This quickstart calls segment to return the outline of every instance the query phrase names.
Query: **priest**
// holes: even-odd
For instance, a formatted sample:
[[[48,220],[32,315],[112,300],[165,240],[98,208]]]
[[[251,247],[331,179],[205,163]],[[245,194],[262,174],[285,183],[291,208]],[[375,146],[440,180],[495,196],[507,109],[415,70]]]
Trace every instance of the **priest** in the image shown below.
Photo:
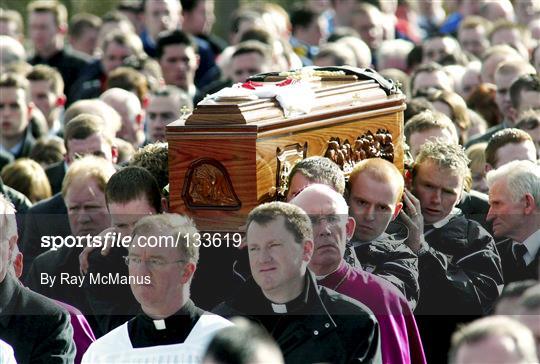
[[[132,291],[136,299],[141,305],[142,313],[110,332],[93,343],[83,357],[83,363],[91,363],[120,362],[124,363],[141,362],[160,362],[197,363],[201,362],[207,345],[217,331],[233,324],[219,316],[205,312],[196,306],[190,299],[190,287],[199,255],[198,248],[193,244],[199,236],[194,224],[189,218],[175,214],[164,214],[144,217],[135,225],[129,250],[125,260],[129,270],[129,280]]]
[[[316,184],[306,187],[290,202],[300,207],[309,214],[313,227],[315,249],[309,267],[317,276],[318,284],[355,299],[364,304],[373,311],[380,325],[382,358],[384,363],[426,363],[420,337],[413,314],[406,299],[400,291],[388,281],[373,274],[352,266],[345,261],[344,256],[347,241],[352,238],[355,231],[355,220],[348,215],[348,207],[343,196],[328,186],[320,184]]]
[[[226,317],[244,315],[263,326],[270,333],[281,349],[286,363],[307,363],[320,362],[343,363],[354,362],[371,363],[380,361],[379,329],[375,319],[369,309],[359,302],[317,285],[307,266],[313,254],[313,241],[311,223],[305,212],[296,206],[280,202],[273,202],[258,206],[250,214],[247,221],[247,245],[252,276],[232,299],[221,304],[213,311]]]

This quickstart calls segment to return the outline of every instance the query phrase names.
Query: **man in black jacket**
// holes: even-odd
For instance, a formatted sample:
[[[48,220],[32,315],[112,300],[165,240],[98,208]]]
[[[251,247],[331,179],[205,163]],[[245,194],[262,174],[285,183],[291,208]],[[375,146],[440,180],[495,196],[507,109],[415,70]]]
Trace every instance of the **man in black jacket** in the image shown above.
[[[448,338],[459,322],[466,322],[478,316],[488,314],[499,294],[498,286],[502,284],[502,273],[500,259],[493,238],[480,224],[464,217],[456,206],[462,194],[464,180],[469,173],[468,160],[462,147],[454,143],[434,142],[428,141],[422,147],[415,161],[413,172],[412,193],[407,191],[404,196],[404,208],[412,223],[424,227],[420,231],[420,245],[410,247],[418,256],[420,293],[420,300],[415,312],[426,351],[427,362],[443,362],[448,349]],[[436,336],[431,335],[434,330],[438,331]]]
[[[214,312],[226,317],[245,315],[258,322],[269,331],[280,347],[287,363],[308,362],[329,362],[342,363],[356,361],[369,363],[380,361],[380,337],[377,323],[369,310],[362,304],[326,288],[317,286],[314,278],[307,268],[314,249],[311,221],[305,212],[298,207],[280,202],[275,202],[259,206],[250,213],[247,223],[247,246],[253,279],[246,282],[232,299],[217,307]]]
[[[16,359],[20,363],[72,363],[75,356],[75,348],[72,337],[73,333],[68,314],[54,303],[46,298],[23,287],[12,274],[10,268],[11,264],[10,259],[17,240],[17,232],[14,207],[0,194],[0,334],[0,338],[13,347]]]
[[[401,200],[404,188],[404,180],[399,170],[391,162],[378,158],[372,158],[357,163],[350,175],[347,201],[350,208],[350,214],[356,221],[355,233],[351,242],[357,260],[355,265],[366,271],[381,277],[392,283],[404,294],[408,301],[411,309],[415,308],[419,297],[418,274],[418,259],[408,245],[409,241],[405,241],[406,233],[400,240],[400,233],[389,234],[389,225],[402,211],[402,204]]]
[[[540,188],[540,167],[531,161],[514,161],[500,167],[496,170],[488,172],[487,179],[491,206],[488,215],[488,219],[493,222],[495,237],[500,238],[508,238],[499,243],[497,247],[501,256],[503,273],[505,283],[530,279],[538,279],[540,254],[540,196],[538,192]]]

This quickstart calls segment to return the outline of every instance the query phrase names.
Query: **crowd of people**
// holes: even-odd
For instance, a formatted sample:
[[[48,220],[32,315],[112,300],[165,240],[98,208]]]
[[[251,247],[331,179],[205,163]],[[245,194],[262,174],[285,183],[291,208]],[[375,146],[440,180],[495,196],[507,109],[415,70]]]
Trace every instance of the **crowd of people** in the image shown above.
[[[538,363],[540,354],[540,0],[302,0],[286,9],[272,2],[253,1],[228,14],[216,14],[214,0],[120,0],[104,15],[69,13],[58,0],[32,0],[23,14],[11,9],[0,9],[0,363],[115,363],[119,362],[290,363]],[[380,157],[359,161],[347,175],[327,157],[313,156],[301,160],[290,170],[286,200],[261,204],[247,216],[240,248],[198,250],[202,233],[190,217],[169,212],[169,173],[166,125],[190,113],[206,96],[263,72],[282,72],[307,66],[346,66],[373,69],[395,82],[406,96],[403,133],[406,152],[404,172]],[[211,31],[216,20],[230,25],[226,41]],[[147,244],[158,237],[175,244]]]

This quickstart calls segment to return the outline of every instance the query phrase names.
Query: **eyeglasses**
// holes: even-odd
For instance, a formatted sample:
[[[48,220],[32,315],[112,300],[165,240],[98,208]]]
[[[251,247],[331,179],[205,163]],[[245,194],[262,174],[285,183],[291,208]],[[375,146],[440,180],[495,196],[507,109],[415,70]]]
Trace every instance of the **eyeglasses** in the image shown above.
[[[188,261],[184,260],[179,260],[168,262],[158,258],[151,258],[147,260],[144,260],[139,257],[127,256],[123,256],[124,260],[127,266],[137,266],[144,263],[149,270],[157,270],[162,269],[166,266],[170,264],[181,263],[179,262],[185,263]]]

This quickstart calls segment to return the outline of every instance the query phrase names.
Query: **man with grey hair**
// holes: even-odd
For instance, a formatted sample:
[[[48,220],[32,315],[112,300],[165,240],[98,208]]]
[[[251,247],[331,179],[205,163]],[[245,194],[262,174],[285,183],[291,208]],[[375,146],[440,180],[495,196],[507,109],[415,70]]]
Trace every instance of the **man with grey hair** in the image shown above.
[[[145,140],[144,125],[144,111],[138,98],[134,93],[118,88],[111,88],[104,92],[99,99],[103,101],[114,109],[120,114],[122,121],[122,125],[120,129],[117,133],[117,137],[122,139],[130,143],[136,148],[141,147]]]
[[[143,360],[150,362],[172,362],[193,363],[202,361],[206,347],[217,331],[233,324],[219,316],[209,314],[196,306],[190,298],[190,286],[197,266],[199,255],[197,242],[200,237],[193,221],[188,217],[176,214],[163,214],[144,217],[136,223],[131,238],[131,243],[125,261],[129,269],[128,280],[135,298],[141,305],[142,313],[100,338],[90,346],[83,358],[82,363],[123,362],[135,362]]]
[[[55,363],[72,363],[75,357],[75,348],[72,337],[73,333],[68,313],[50,300],[27,289],[20,285],[13,273],[11,258],[18,239],[14,207],[0,193],[0,309],[2,320],[0,327],[0,338],[13,347],[17,362],[22,363],[30,362]]]
[[[540,167],[531,161],[521,160],[508,163],[495,170],[489,172],[486,176],[489,190],[490,209],[488,215],[488,219],[493,222],[493,230],[496,238],[507,238],[499,243],[497,247],[501,256],[504,281],[506,283],[528,279],[538,279],[538,269],[540,257]]]
[[[452,337],[452,345],[449,355],[448,360],[450,364],[502,363],[511,364],[516,364],[537,363],[537,361],[534,338],[531,332],[525,326],[511,318],[502,316],[491,316],[480,319],[469,324],[456,331]]]

